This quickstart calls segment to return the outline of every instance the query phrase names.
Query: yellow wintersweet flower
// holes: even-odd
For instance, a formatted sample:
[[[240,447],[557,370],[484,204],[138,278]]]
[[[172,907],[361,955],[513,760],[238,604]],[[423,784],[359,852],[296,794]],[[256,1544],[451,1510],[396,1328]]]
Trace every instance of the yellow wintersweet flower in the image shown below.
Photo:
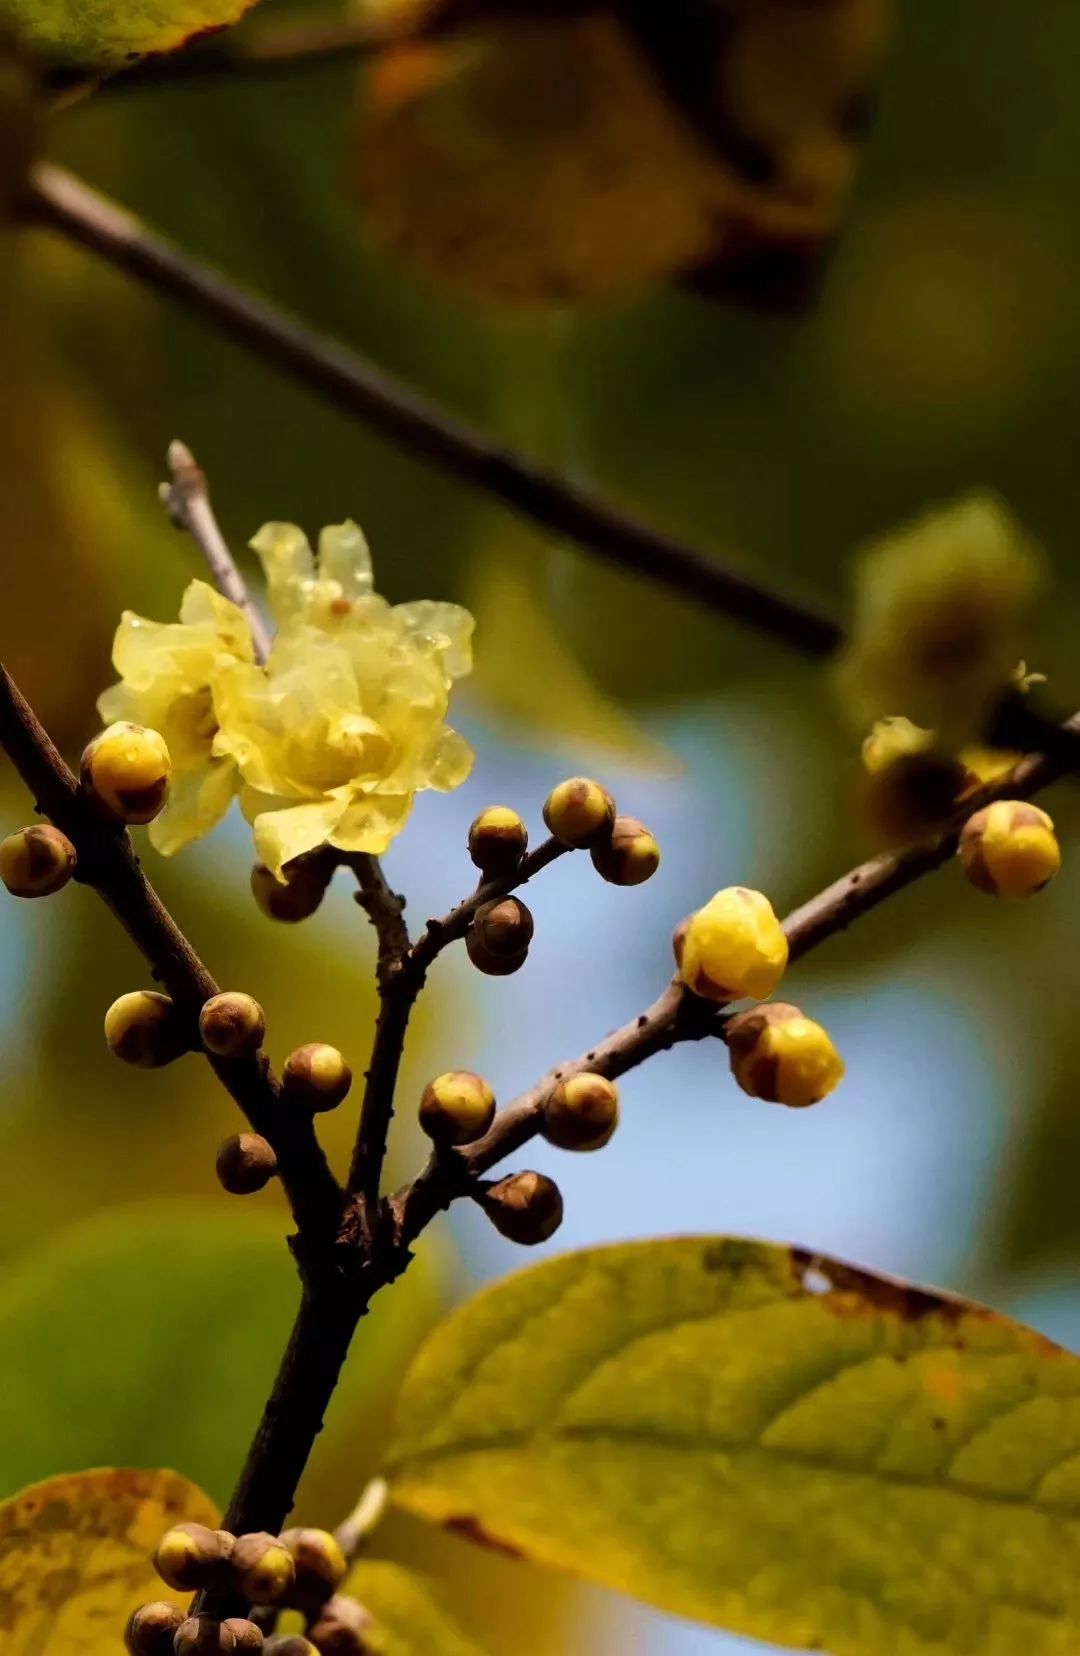
[[[214,688],[222,668],[233,663],[252,663],[254,651],[249,625],[242,611],[204,582],[196,579],[184,592],[178,623],[157,623],[125,610],[115,636],[112,659],[121,680],[98,697],[98,711],[107,725],[125,721],[155,729],[164,739],[173,764],[168,803],[150,827],[150,840],[166,856],[213,828],[227,810],[240,785],[234,761],[214,753],[218,725]]]
[[[323,530],[317,560],[302,532],[293,525],[267,524],[252,542],[266,569],[271,607],[280,626],[265,667],[237,662],[227,667],[216,684],[215,699],[220,725],[214,752],[233,760],[244,782],[240,805],[254,827],[257,856],[281,879],[287,862],[326,843],[348,852],[382,853],[404,825],[418,790],[449,791],[464,782],[472,766],[472,749],[445,721],[452,681],[471,669],[472,616],[458,606],[424,601],[393,606],[374,592],[367,544],[354,524],[348,523]]]

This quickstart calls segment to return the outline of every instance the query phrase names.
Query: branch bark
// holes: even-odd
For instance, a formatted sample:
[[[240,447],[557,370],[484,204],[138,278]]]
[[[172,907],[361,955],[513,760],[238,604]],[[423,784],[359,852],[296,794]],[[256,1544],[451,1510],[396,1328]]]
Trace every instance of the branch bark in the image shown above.
[[[250,594],[221,532],[211,506],[206,475],[196,462],[189,448],[179,440],[170,444],[167,458],[172,481],[161,484],[160,495],[171,523],[191,536],[203,554],[218,590],[245,613],[251,631],[256,659],[264,665],[269,654],[270,640],[264,620]]]
[[[702,603],[814,658],[829,655],[841,641],[841,627],[827,614],[642,523],[587,490],[534,463],[443,410],[355,352],[313,330],[156,235],[133,216],[59,167],[42,163],[34,170],[25,208],[27,221],[57,232],[215,325],[225,334],[418,459],[489,493],[522,517],[577,544],[606,561],[647,578],[695,603]]]

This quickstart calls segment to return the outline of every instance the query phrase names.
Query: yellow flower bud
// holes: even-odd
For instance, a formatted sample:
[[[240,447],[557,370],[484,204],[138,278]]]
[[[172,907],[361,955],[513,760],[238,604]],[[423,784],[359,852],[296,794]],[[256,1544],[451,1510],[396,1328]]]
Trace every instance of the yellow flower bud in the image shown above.
[[[899,759],[933,750],[936,744],[936,733],[916,725],[907,717],[895,716],[877,720],[862,745],[861,754],[863,766],[870,776],[879,775]]]
[[[490,806],[478,815],[470,828],[468,840],[469,856],[487,879],[510,873],[519,863],[527,848],[528,833],[520,815],[509,807]]]
[[[237,1537],[230,1560],[232,1580],[248,1602],[258,1604],[277,1604],[288,1598],[294,1583],[295,1569],[291,1554],[279,1538],[265,1532],[254,1532]]]
[[[254,864],[251,875],[251,889],[256,902],[261,911],[276,922],[297,923],[312,916],[321,904],[333,874],[334,864],[332,859],[316,853],[297,859],[286,867],[284,884],[262,863]]]
[[[543,1135],[547,1141],[560,1148],[575,1151],[592,1151],[607,1145],[619,1122],[618,1092],[614,1084],[603,1076],[586,1072],[560,1082],[549,1097],[544,1107]]]
[[[159,815],[166,802],[171,769],[169,751],[163,738],[157,731],[124,720],[111,725],[88,745],[83,752],[80,770],[82,788],[101,816],[116,823],[146,824]]]
[[[277,1172],[277,1157],[271,1145],[262,1136],[252,1133],[241,1133],[224,1140],[218,1152],[216,1166],[218,1178],[226,1192],[236,1195],[254,1194],[264,1189]]]
[[[482,1077],[471,1072],[458,1071],[442,1074],[428,1084],[420,1100],[419,1117],[423,1130],[435,1143],[443,1145],[459,1145],[474,1142],[486,1133],[494,1119],[496,1103],[491,1087]]]
[[[371,1649],[369,1637],[375,1624],[369,1612],[354,1598],[343,1595],[336,1595],[324,1605],[317,1621],[308,1629],[321,1656],[366,1656]]]
[[[179,1591],[191,1591],[219,1584],[224,1579],[235,1539],[226,1532],[213,1530],[199,1523],[185,1522],[173,1527],[162,1536],[153,1556],[154,1567],[166,1584]]]
[[[720,1003],[745,997],[761,1000],[771,994],[783,975],[788,959],[788,941],[768,899],[759,892],[741,887],[730,887],[718,892],[701,910],[691,916],[682,937],[680,971],[683,982],[695,993]]]
[[[304,1611],[312,1618],[332,1596],[347,1572],[348,1566],[339,1544],[330,1532],[314,1528],[294,1528],[284,1532],[280,1538],[294,1560],[295,1580],[289,1599],[290,1606]]]
[[[199,1021],[200,1036],[204,1046],[210,1052],[223,1058],[239,1058],[253,1056],[261,1048],[265,1035],[265,1017],[262,1007],[250,995],[240,992],[225,992],[212,997],[201,1009]]]
[[[154,991],[141,990],[121,995],[108,1009],[104,1023],[106,1041],[115,1056],[134,1067],[151,1068],[162,1067],[183,1054],[189,1047],[175,1004],[169,997]]]
[[[351,1086],[352,1072],[339,1050],[325,1043],[309,1043],[297,1049],[286,1059],[283,1071],[283,1088],[287,1097],[315,1113],[331,1111],[344,1100]]]
[[[551,834],[562,844],[572,848],[586,848],[608,837],[615,822],[616,807],[612,796],[598,783],[590,779],[575,777],[561,783],[550,793],[543,807],[544,820]]]
[[[125,1646],[131,1656],[173,1656],[175,1634],[185,1618],[182,1610],[169,1602],[160,1601],[142,1605],[130,1617],[125,1630]]]
[[[1051,818],[1036,806],[1022,801],[999,801],[974,814],[965,825],[960,838],[959,853],[964,873],[970,882],[980,891],[1006,898],[1020,898],[1030,896],[1048,884],[1061,868],[1061,854]]]
[[[774,1003],[739,1014],[728,1022],[725,1032],[733,1075],[741,1089],[750,1096],[794,1108],[804,1108],[816,1104],[830,1094],[844,1077],[844,1065],[827,1032],[793,1005]]]
[[[558,1188],[552,1180],[539,1173],[529,1171],[509,1176],[493,1185],[477,1199],[496,1229],[507,1239],[524,1246],[537,1245],[549,1239],[560,1226],[563,1215],[563,1202]]]
[[[33,898],[53,894],[67,884],[75,871],[77,859],[75,847],[60,830],[50,824],[30,826],[0,842],[0,878],[11,895],[23,898]]]
[[[637,820],[629,817],[617,817],[609,838],[592,846],[591,857],[595,868],[607,882],[620,886],[635,886],[649,880],[659,867],[661,856],[659,846],[654,836]]]

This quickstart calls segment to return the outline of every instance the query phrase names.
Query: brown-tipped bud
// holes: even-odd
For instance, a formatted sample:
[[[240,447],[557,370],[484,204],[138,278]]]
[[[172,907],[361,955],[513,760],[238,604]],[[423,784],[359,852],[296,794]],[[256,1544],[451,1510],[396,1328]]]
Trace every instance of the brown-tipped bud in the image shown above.
[[[51,895],[69,882],[76,868],[77,856],[74,845],[60,830],[51,825],[43,824],[28,827],[0,842],[0,878],[11,895],[28,899]]]
[[[248,994],[241,992],[224,992],[213,997],[205,1003],[200,1013],[199,1030],[203,1045],[209,1052],[224,1058],[252,1057],[261,1048],[266,1032],[265,1015],[261,1006]]]
[[[263,1632],[253,1621],[243,1618],[229,1618],[222,1625],[225,1632],[232,1637],[234,1651],[243,1656],[251,1656],[264,1650],[265,1641]]]
[[[323,1043],[309,1043],[295,1050],[286,1060],[283,1071],[283,1088],[287,1098],[314,1113],[326,1112],[338,1107],[348,1093],[352,1082],[352,1072],[340,1051],[334,1047]]]
[[[618,1091],[614,1084],[599,1074],[585,1073],[560,1081],[544,1105],[543,1136],[556,1147],[574,1151],[592,1151],[605,1146],[614,1133],[619,1121]]]
[[[265,1656],[321,1656],[320,1650],[304,1635],[295,1634],[293,1635],[274,1635],[267,1640],[263,1647]]]
[[[367,1639],[375,1625],[370,1614],[356,1599],[342,1595],[336,1595],[324,1605],[317,1620],[307,1630],[322,1656],[365,1656],[372,1649]]]
[[[592,846],[591,855],[594,866],[607,882],[620,886],[636,886],[650,879],[660,865],[660,848],[654,836],[638,820],[627,817],[617,817],[609,840]]]
[[[729,1049],[732,1073],[738,1085],[747,1095],[792,1108],[806,1108],[822,1101],[838,1086],[844,1075],[844,1064],[827,1032],[796,1007],[786,1003],[772,1002],[741,1013],[729,1020],[724,1033]]]
[[[551,833],[561,844],[574,848],[587,848],[608,838],[617,819],[614,799],[597,781],[577,777],[566,780],[551,791],[543,807],[544,820]]]
[[[504,976],[513,975],[524,965],[529,951],[525,949],[518,954],[502,956],[494,954],[486,947],[472,926],[466,935],[466,948],[470,961],[479,971],[490,976]]]
[[[529,834],[519,814],[508,807],[492,806],[484,810],[474,821],[469,831],[468,844],[470,858],[487,879],[510,873],[516,868],[527,848]]]
[[[473,921],[472,930],[478,945],[486,954],[499,960],[518,959],[526,954],[534,934],[534,921],[531,913],[525,904],[516,897],[510,896],[483,905],[477,912]]]
[[[141,990],[121,995],[109,1008],[104,1021],[105,1038],[112,1053],[127,1064],[144,1068],[158,1068],[176,1059],[190,1048],[176,1006],[169,997],[158,992]]]
[[[426,1134],[438,1145],[460,1145],[474,1142],[486,1133],[495,1117],[496,1101],[491,1088],[484,1078],[472,1072],[457,1071],[444,1073],[428,1083],[421,1098],[419,1109],[420,1124]]]
[[[173,1648],[176,1656],[223,1656],[236,1650],[235,1636],[226,1625],[209,1616],[198,1615],[189,1617],[183,1621],[175,1634]]]
[[[124,1635],[125,1646],[131,1656],[173,1656],[175,1634],[185,1618],[182,1610],[169,1602],[157,1601],[140,1606],[129,1618]]]
[[[99,815],[117,824],[146,824],[159,815],[166,802],[171,771],[171,761],[166,743],[158,732],[132,723],[118,722],[109,727],[87,745],[81,757],[80,779],[83,792]]]
[[[488,1188],[478,1199],[485,1212],[497,1230],[508,1239],[523,1246],[533,1246],[548,1240],[560,1226],[563,1215],[562,1197],[555,1183],[544,1175],[530,1171],[509,1176]]]
[[[265,1532],[253,1532],[238,1537],[233,1547],[230,1562],[232,1578],[239,1590],[251,1604],[279,1604],[289,1597],[294,1583],[295,1573],[292,1555],[279,1538]]]
[[[1036,806],[1024,801],[998,801],[973,815],[964,826],[959,843],[961,865],[968,880],[980,891],[1005,898],[1023,898],[1037,893],[1055,877],[1061,867],[1061,854],[1051,818]]]
[[[234,1538],[226,1532],[213,1530],[198,1523],[185,1522],[173,1527],[162,1536],[153,1556],[154,1567],[166,1584],[180,1591],[193,1591],[214,1586],[226,1579]]]
[[[277,1172],[277,1157],[269,1142],[257,1134],[245,1133],[232,1136],[222,1143],[216,1158],[216,1170],[220,1183],[228,1193],[236,1195],[251,1195],[263,1190]]]
[[[276,922],[298,923],[312,916],[320,906],[333,874],[333,862],[322,854],[297,859],[285,867],[286,881],[281,883],[263,863],[255,863],[251,875],[251,889],[256,902],[261,911]]]
[[[347,1562],[335,1537],[330,1532],[314,1528],[294,1528],[283,1533],[281,1540],[292,1556],[295,1572],[295,1581],[289,1600],[290,1605],[305,1612],[310,1618],[314,1618],[324,1605],[333,1595],[347,1572]]]

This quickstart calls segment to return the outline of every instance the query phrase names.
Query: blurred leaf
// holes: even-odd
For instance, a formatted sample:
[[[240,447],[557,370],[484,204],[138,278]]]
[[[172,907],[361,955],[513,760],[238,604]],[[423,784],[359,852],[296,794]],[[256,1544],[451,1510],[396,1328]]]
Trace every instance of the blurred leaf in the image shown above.
[[[14,29],[32,49],[52,61],[88,68],[120,68],[145,54],[173,51],[196,37],[236,22],[256,0],[0,0],[0,22]]]
[[[221,1500],[228,1495],[270,1389],[299,1298],[298,1281],[278,1222],[229,1210],[224,1196],[218,1204],[175,1201],[118,1210],[70,1228],[13,1264],[0,1282],[0,1348],[12,1355],[0,1400],[0,1489],[15,1489],[32,1477],[105,1463],[163,1463],[180,1467]],[[392,1295],[382,1296],[364,1322],[335,1407],[335,1418],[365,1419],[378,1392],[386,1390],[432,1315],[435,1289],[429,1263],[423,1256]]]
[[[23,190],[34,148],[37,128],[34,78],[27,63],[0,23],[0,225],[7,218]]]
[[[914,1289],[829,1260],[768,1244],[705,1237],[610,1247],[557,1258],[483,1292],[449,1319],[423,1348],[404,1386],[389,1471],[396,1500],[463,1535],[565,1569],[671,1611],[763,1639],[850,1656],[898,1651],[1060,1656],[1080,1638],[1080,1596],[1076,1570],[1080,1508],[1080,1362],[1030,1331],[973,1304]]]
[[[478,15],[487,22],[460,35],[386,50],[372,72],[355,144],[358,186],[377,237],[441,279],[484,299],[561,302],[604,295],[692,272],[706,289],[765,304],[799,301],[838,219],[854,171],[862,126],[889,25],[889,0],[853,0],[809,10],[782,3],[613,7],[598,1],[588,16],[540,4],[464,7],[438,0],[423,10],[434,18]],[[414,0],[375,0],[379,17],[416,14]]]
[[[420,1576],[395,1564],[373,1560],[364,1560],[354,1566],[342,1590],[360,1601],[378,1621],[379,1627],[371,1636],[371,1648],[382,1656],[455,1656],[482,1656],[481,1647],[460,1630],[444,1609],[427,1582]]]
[[[121,1631],[130,1612],[143,1601],[164,1599],[181,1606],[190,1595],[169,1591],[154,1572],[149,1556],[164,1530],[180,1520],[216,1525],[219,1512],[201,1490],[172,1471],[97,1470],[83,1474],[63,1475],[33,1485],[0,1506],[0,1641],[6,1656],[110,1656],[119,1649]]]

